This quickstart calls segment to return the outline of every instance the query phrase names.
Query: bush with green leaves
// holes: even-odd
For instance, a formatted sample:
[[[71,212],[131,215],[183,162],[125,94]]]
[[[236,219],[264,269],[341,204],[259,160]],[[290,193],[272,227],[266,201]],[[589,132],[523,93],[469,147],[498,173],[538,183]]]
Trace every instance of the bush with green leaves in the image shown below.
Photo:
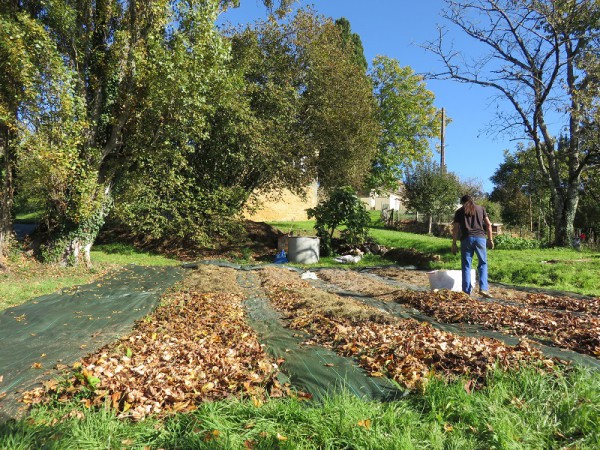
[[[311,208],[307,210],[309,218],[316,218],[315,227],[317,234],[321,240],[321,246],[324,256],[329,256],[332,252],[332,239],[335,231],[343,226],[345,227],[341,232],[341,238],[350,244],[361,244],[366,240],[371,220],[364,204],[357,196],[355,192],[351,187],[346,186],[336,188],[332,191],[327,199],[319,203],[315,208]]]
[[[529,239],[512,237],[509,235],[502,234],[495,237],[494,240],[495,248],[498,249],[511,250],[515,250],[536,249],[541,247],[540,241],[535,239]]]

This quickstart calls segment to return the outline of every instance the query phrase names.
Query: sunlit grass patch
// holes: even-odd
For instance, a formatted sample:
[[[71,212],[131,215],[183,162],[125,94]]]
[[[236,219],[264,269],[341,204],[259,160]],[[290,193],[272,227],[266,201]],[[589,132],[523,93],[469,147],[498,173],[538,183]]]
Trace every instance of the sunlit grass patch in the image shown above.
[[[141,422],[119,420],[110,408],[87,409],[79,402],[36,407],[28,418],[0,425],[0,447],[8,450],[26,448],[183,448],[212,449],[322,449],[355,448],[390,449],[443,448],[477,449],[486,448],[567,448],[590,449],[600,448],[600,373],[580,368],[561,369],[553,373],[540,372],[534,367],[525,367],[518,372],[492,371],[485,386],[480,390],[471,390],[467,378],[451,383],[433,379],[425,391],[412,393],[402,400],[386,403],[362,400],[350,395],[342,395],[317,403],[292,398],[271,400],[263,404],[248,399],[203,403],[192,413],[171,415],[161,419],[151,417]]]

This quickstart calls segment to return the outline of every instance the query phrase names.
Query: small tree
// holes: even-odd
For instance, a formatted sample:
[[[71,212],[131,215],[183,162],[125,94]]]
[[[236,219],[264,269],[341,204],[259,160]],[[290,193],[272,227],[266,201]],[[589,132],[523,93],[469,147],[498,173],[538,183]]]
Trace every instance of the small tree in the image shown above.
[[[368,227],[370,223],[370,217],[363,202],[357,197],[355,191],[350,187],[345,187],[335,188],[330,194],[328,199],[319,203],[315,208],[311,208],[307,210],[308,216],[316,219],[315,227],[317,234],[321,240],[321,247],[325,256],[331,254],[332,250],[332,240],[335,230],[344,225],[346,228],[341,232],[342,238],[351,244],[358,244],[365,241],[368,233]]]
[[[428,217],[428,233],[431,234],[433,217],[447,215],[454,212],[460,193],[461,186],[456,174],[449,172],[442,172],[438,164],[434,162],[431,161],[423,163],[419,163],[413,168],[406,171],[404,182],[404,193],[407,209],[425,213]]]

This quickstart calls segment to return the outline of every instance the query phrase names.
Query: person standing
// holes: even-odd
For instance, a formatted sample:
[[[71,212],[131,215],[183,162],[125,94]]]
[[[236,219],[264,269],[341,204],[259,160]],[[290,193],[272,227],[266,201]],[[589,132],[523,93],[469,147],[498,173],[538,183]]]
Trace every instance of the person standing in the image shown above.
[[[478,264],[479,292],[482,297],[490,298],[491,296],[488,290],[488,279],[487,248],[493,249],[492,228],[489,218],[484,208],[474,202],[471,196],[465,194],[460,201],[462,206],[456,211],[453,222],[452,239],[452,253],[457,254],[457,241],[460,237],[462,280],[462,291],[470,295],[473,288],[471,281],[471,267],[474,254],[478,257]]]

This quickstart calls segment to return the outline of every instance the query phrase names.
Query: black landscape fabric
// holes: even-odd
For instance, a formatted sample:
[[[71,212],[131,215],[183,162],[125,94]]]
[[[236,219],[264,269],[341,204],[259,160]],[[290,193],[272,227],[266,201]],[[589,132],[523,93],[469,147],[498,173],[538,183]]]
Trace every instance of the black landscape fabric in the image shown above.
[[[329,396],[341,393],[348,393],[367,400],[389,401],[403,397],[407,393],[388,379],[371,377],[351,359],[338,355],[333,351],[317,345],[306,345],[302,342],[308,339],[307,335],[284,326],[281,315],[272,308],[259,287],[260,283],[256,274],[241,271],[238,277],[238,282],[247,292],[246,308],[248,312],[250,324],[273,357],[283,360],[281,369],[287,376],[292,386],[310,394],[316,400],[323,400]]]
[[[72,364],[82,357],[112,342],[131,330],[135,322],[150,313],[157,305],[164,291],[183,278],[184,270],[179,267],[152,267],[128,266],[116,274],[108,275],[94,283],[40,297],[18,306],[0,312],[0,422],[17,415],[21,404],[17,402],[23,391],[33,388],[39,381],[57,376],[56,366]]]

